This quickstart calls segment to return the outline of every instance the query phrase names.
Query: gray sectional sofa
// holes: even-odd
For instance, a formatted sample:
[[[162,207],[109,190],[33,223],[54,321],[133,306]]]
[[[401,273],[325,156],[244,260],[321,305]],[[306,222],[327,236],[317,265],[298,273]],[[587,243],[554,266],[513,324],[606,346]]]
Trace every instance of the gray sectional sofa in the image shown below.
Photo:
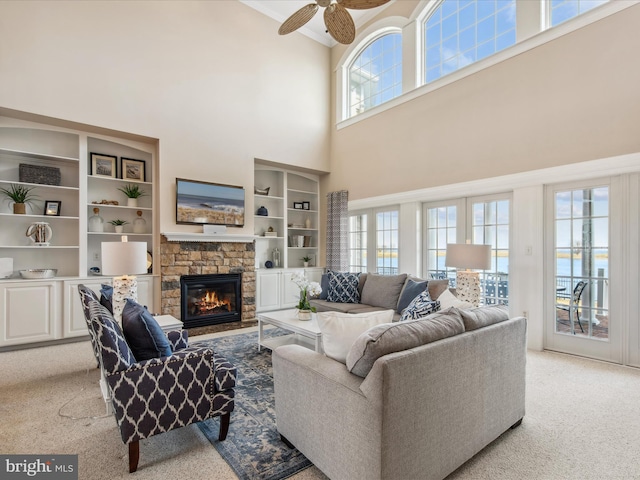
[[[298,345],[281,346],[272,353],[277,427],[281,435],[298,449],[332,480],[443,479],[510,428],[519,425],[525,413],[526,318],[509,318],[506,307],[493,306],[468,310],[448,309],[420,320],[378,325],[360,335],[350,350],[345,364]]]
[[[391,309],[395,311],[394,321],[399,321],[401,309],[399,303],[408,284],[412,281],[424,281],[420,279],[405,274],[395,275],[383,275],[367,273],[361,273],[359,279],[358,289],[360,296],[360,303],[345,303],[328,301],[326,297],[327,285],[323,285],[323,295],[318,299],[312,299],[310,303],[318,312],[335,311],[346,313],[363,313]],[[432,300],[437,300],[440,294],[448,288],[448,280],[429,280],[427,287]]]

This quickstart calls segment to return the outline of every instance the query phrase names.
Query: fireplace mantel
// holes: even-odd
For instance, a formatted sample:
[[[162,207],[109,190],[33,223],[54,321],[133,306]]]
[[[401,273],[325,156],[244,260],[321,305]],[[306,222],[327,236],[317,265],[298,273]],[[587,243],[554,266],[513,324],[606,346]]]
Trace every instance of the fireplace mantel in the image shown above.
[[[168,242],[210,242],[233,243],[251,243],[258,237],[254,235],[244,235],[222,234],[215,235],[200,233],[178,232],[163,232],[162,235],[165,236]]]

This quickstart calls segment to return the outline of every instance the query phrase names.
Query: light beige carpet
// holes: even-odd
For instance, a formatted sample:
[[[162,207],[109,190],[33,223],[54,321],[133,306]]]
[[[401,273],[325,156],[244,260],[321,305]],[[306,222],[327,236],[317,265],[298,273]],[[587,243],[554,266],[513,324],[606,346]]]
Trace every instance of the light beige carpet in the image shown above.
[[[79,454],[80,479],[111,479],[115,478],[144,479],[170,478],[177,479],[235,479],[235,475],[197,428],[191,426],[141,441],[141,457],[138,471],[130,476],[127,470],[127,449],[121,440],[113,417],[106,415],[98,384],[99,374],[88,342],[61,345],[0,353],[0,452],[5,453],[42,454],[47,453]],[[451,475],[449,479],[551,479],[555,480],[612,479],[640,479],[640,370],[622,367],[554,353],[529,352],[527,381],[527,412],[521,427],[506,433]],[[297,480],[325,479],[321,472],[313,467],[291,477]]]

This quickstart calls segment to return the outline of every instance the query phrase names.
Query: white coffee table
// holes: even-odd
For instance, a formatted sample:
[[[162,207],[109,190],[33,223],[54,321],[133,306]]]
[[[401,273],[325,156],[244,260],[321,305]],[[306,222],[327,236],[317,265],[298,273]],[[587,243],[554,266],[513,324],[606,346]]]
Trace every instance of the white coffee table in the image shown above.
[[[322,335],[314,314],[312,320],[305,321],[297,320],[297,309],[290,309],[257,314],[259,330],[258,347],[259,352],[262,347],[268,348],[272,350],[282,345],[297,344],[318,352],[322,352]],[[291,334],[276,337],[264,338],[263,331],[264,324],[269,324],[291,332]]]

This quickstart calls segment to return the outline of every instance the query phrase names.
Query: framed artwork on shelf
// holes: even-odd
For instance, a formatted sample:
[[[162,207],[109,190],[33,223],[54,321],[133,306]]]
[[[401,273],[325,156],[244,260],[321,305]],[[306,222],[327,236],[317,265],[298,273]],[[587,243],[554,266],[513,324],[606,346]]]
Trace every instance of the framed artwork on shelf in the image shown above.
[[[45,203],[44,211],[44,215],[49,216],[60,216],[61,206],[61,201],[57,201],[47,200]]]
[[[310,210],[310,202],[306,201],[304,201],[303,204],[303,209],[306,210]]]
[[[90,153],[91,163],[91,175],[96,176],[100,176],[113,178],[117,178],[117,156],[114,156],[96,153]]]
[[[145,161],[132,159],[121,157],[121,171],[122,179],[125,180],[137,182],[145,182]]]
[[[303,202],[293,202],[293,208],[296,209],[303,209]]]

